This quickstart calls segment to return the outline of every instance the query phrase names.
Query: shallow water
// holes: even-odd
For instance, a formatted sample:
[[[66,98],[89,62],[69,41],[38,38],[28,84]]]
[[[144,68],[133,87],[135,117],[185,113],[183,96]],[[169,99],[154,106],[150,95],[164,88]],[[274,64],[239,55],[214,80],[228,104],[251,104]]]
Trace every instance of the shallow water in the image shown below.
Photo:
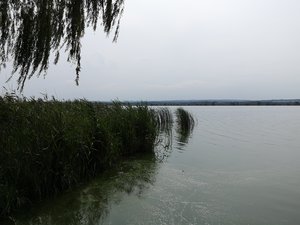
[[[197,118],[197,124],[190,139],[183,142],[177,142],[180,138],[174,137],[172,150],[168,150],[159,160],[152,155],[136,156],[102,175],[86,185],[64,194],[56,199],[45,201],[24,214],[15,217],[15,223],[19,225],[40,224],[52,225],[81,224],[190,224],[216,225],[221,224],[236,225],[267,224],[300,224],[300,107],[220,107],[185,107]]]

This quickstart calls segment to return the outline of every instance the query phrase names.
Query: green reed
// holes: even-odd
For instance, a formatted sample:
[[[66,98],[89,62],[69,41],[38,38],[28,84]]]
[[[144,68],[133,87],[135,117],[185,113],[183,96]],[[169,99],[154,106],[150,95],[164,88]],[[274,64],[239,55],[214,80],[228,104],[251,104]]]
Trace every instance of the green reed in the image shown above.
[[[192,115],[187,111],[182,108],[178,108],[175,113],[176,117],[177,127],[178,141],[183,143],[187,143],[190,136],[193,130],[195,125],[195,121]]]
[[[170,131],[173,123],[172,115],[167,109],[153,110],[146,106],[140,106],[122,105],[116,102],[111,105],[106,105],[98,103],[92,103],[84,100],[68,101],[24,99],[13,96],[0,97],[0,215],[6,215],[20,207],[56,194],[90,178],[112,165],[125,156],[141,152],[154,152],[154,148],[161,133]]]

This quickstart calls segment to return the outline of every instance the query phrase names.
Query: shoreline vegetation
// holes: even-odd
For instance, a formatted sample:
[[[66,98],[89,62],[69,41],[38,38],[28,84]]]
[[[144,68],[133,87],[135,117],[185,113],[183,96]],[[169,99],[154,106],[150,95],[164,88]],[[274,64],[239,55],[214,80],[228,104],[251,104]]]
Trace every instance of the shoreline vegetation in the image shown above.
[[[195,122],[190,113],[181,108],[175,111],[176,120],[173,119],[173,114],[165,107],[154,108],[143,105],[134,106],[130,104],[124,105],[119,102],[115,102],[111,104],[106,104],[91,102],[85,100],[63,101],[43,99],[30,99],[22,98],[12,95],[0,97],[0,211],[0,217],[7,217],[12,213],[31,204],[56,195],[79,184],[91,179],[100,173],[113,166],[120,160],[136,153],[155,153],[156,147],[160,145],[164,148],[170,147],[172,135],[173,124],[177,122],[176,132],[186,135],[192,131]]]

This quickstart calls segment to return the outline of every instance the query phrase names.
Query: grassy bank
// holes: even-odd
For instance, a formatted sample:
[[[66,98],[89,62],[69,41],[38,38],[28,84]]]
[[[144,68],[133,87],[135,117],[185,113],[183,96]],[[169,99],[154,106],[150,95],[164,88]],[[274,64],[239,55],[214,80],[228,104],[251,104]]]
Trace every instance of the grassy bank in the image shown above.
[[[6,215],[20,207],[53,195],[69,188],[73,185],[93,177],[98,173],[111,166],[121,158],[125,156],[139,152],[153,152],[155,145],[163,132],[169,132],[173,123],[172,117],[168,109],[151,109],[146,106],[122,106],[119,102],[109,106],[85,101],[68,101],[62,102],[54,100],[50,101],[22,99],[10,96],[0,98],[0,211],[1,215]]]

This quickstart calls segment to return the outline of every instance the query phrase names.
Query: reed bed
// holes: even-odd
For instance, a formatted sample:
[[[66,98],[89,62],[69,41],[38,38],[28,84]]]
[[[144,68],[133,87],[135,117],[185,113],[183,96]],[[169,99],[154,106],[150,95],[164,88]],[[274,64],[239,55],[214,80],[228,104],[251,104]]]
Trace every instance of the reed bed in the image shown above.
[[[124,106],[117,102],[111,105],[105,105],[97,103],[92,103],[84,100],[70,101],[23,99],[13,96],[0,97],[0,215],[4,216],[21,207],[42,199],[52,196],[65,190],[80,182],[87,180],[104,170],[110,167],[123,157],[140,152],[154,152],[154,148],[161,133],[170,131],[173,121],[171,113],[166,109],[151,109],[146,106]]]

